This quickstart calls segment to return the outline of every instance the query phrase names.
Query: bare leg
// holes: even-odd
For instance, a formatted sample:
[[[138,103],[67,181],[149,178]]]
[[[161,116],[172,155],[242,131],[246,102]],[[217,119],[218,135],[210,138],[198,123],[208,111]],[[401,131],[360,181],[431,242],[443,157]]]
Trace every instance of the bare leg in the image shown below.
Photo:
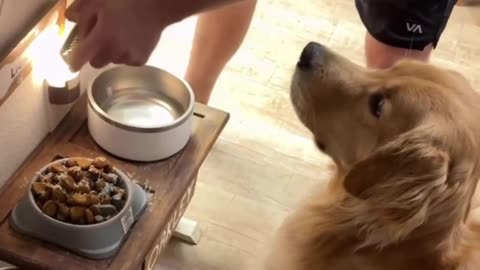
[[[367,67],[377,69],[385,69],[390,67],[396,63],[399,60],[406,58],[419,60],[427,62],[429,61],[430,57],[433,47],[432,45],[427,46],[423,51],[411,49],[411,50],[389,46],[377,40],[369,34],[367,33],[365,41],[365,46],[367,62]]]
[[[202,103],[207,104],[216,81],[225,66],[241,45],[248,30],[253,16],[256,4],[256,0],[245,0],[219,9],[210,11],[199,15],[189,63],[186,73],[185,79],[190,83],[196,96],[196,101]]]

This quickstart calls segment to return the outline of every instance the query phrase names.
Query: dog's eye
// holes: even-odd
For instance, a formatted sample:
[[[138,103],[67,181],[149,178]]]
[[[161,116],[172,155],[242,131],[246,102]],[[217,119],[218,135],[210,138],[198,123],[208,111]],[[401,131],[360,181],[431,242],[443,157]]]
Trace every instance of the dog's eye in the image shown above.
[[[370,111],[376,118],[380,118],[380,117],[382,113],[384,102],[384,96],[381,94],[373,94],[369,99],[369,105]]]

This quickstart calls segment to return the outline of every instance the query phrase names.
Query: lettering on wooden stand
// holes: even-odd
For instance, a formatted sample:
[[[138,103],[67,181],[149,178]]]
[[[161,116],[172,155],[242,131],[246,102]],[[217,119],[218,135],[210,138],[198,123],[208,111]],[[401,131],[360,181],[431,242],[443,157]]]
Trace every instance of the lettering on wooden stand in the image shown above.
[[[172,236],[175,229],[187,208],[193,196],[196,183],[196,179],[191,183],[182,197],[180,202],[172,215],[165,228],[161,233],[160,240],[152,249],[147,256],[146,262],[144,263],[145,267],[145,270],[153,270],[155,266],[158,255],[163,251]]]

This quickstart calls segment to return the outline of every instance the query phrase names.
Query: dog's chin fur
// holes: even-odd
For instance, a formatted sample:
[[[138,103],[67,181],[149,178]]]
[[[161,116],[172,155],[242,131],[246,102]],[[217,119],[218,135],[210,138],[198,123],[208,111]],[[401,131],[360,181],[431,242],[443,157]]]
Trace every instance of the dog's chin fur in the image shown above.
[[[292,101],[298,116],[318,141],[328,139],[330,150],[325,153],[331,157],[336,165],[328,185],[321,185],[302,201],[277,231],[272,251],[265,267],[269,270],[406,270],[473,270],[480,269],[480,196],[475,192],[480,174],[480,125],[476,118],[480,113],[480,99],[458,74],[437,69],[425,64],[403,62],[386,73],[361,71],[353,64],[330,51],[326,51],[328,62],[320,73],[306,74],[295,73],[292,89]],[[352,96],[352,100],[362,100],[362,96],[355,94],[349,89],[342,89],[340,81],[348,78],[347,86],[361,85],[363,81],[380,83],[385,88],[398,77],[409,81],[408,88],[393,94],[401,97],[391,98],[389,109],[397,114],[391,114],[391,121],[374,132],[362,128],[342,116],[346,106],[340,105],[331,107],[323,100],[327,97],[340,103]],[[328,74],[335,74],[327,64],[346,73],[365,73],[354,78],[344,75],[331,78],[337,92],[328,93],[329,81]],[[342,122],[353,130],[351,136],[360,135],[349,139],[336,132],[335,121]],[[402,68],[415,74],[412,78],[401,72]],[[354,113],[359,113],[354,104],[346,102]],[[450,82],[443,81],[445,76],[452,76]]]

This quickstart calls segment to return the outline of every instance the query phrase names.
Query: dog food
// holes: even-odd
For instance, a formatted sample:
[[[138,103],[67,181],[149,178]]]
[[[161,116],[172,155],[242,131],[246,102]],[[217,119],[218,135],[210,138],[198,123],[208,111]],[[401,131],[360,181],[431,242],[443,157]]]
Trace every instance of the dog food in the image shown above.
[[[60,221],[80,225],[101,223],[110,219],[123,209],[127,198],[125,183],[120,180],[120,176],[115,173],[111,164],[105,157],[98,157],[92,160],[86,159],[69,159],[65,162],[52,164],[32,185],[31,191],[34,197],[36,203],[43,213]]]

